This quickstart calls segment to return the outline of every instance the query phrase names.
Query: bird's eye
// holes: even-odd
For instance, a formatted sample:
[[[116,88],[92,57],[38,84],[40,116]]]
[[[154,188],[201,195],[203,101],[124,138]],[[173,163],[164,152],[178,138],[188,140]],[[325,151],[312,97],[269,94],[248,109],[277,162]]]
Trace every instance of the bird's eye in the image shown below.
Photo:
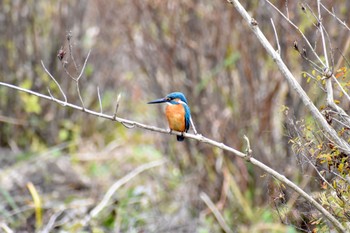
[[[168,101],[173,100],[169,97],[167,97],[166,100]]]

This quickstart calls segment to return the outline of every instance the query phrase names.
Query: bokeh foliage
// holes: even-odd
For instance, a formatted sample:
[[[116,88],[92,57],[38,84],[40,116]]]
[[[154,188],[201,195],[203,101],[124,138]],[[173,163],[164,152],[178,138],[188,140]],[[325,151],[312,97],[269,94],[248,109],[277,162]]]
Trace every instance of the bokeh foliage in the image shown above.
[[[54,0],[50,1],[2,1],[0,11],[0,80],[45,93],[48,86],[55,96],[60,97],[59,91],[40,66],[41,59],[64,89],[69,102],[80,104],[73,81],[67,76],[57,55],[61,47],[68,52],[67,34],[72,33],[72,49],[77,65],[81,68],[88,51],[93,49],[80,85],[85,107],[98,110],[97,86],[101,91],[103,111],[112,114],[118,94],[122,94],[118,115],[134,120],[166,127],[161,107],[147,106],[148,101],[174,91],[182,91],[189,101],[194,122],[200,133],[241,150],[245,149],[243,134],[250,139],[254,156],[299,184],[308,192],[318,193],[322,202],[342,221],[347,221],[349,191],[347,179],[348,159],[331,146],[297,96],[291,91],[274,64],[235,11],[224,1],[177,1],[167,2],[152,0],[112,1]],[[320,215],[291,191],[254,167],[219,150],[188,140],[177,144],[175,137],[129,129],[31,96],[0,87],[0,156],[3,161],[1,177],[1,193],[5,200],[1,206],[1,216],[13,229],[35,230],[35,208],[28,204],[32,200],[25,183],[32,182],[42,196],[44,207],[44,225],[63,205],[66,209],[60,218],[66,220],[59,228],[73,232],[79,229],[72,219],[64,217],[70,213],[77,218],[87,213],[87,209],[97,202],[112,183],[139,164],[164,157],[171,161],[166,166],[147,173],[126,186],[116,195],[114,203],[90,225],[92,231],[151,232],[217,232],[221,229],[216,220],[199,197],[200,192],[206,192],[218,207],[229,226],[239,232],[295,232],[302,229],[328,229]],[[263,1],[248,1],[245,5],[252,13],[263,31],[273,43],[275,37],[269,18],[275,21],[283,59],[320,110],[325,110],[323,84],[311,67],[293,48],[294,40],[303,48],[302,37]],[[299,1],[288,1],[288,9],[291,20],[315,43],[319,40],[313,16],[303,10]],[[347,32],[329,15],[325,14],[323,22],[331,41],[347,57]],[[346,89],[349,85],[346,61],[339,52],[333,51],[336,75]],[[336,3],[324,2],[328,8],[333,7],[341,19],[350,7],[348,1],[343,0]],[[324,185],[311,163],[326,177],[330,185]],[[339,102],[346,110],[348,105],[339,91]],[[285,9],[285,1],[273,1],[278,8]],[[71,59],[67,68],[72,73],[77,72]],[[22,174],[15,183],[10,173]],[[348,129],[339,127],[338,134],[347,134]],[[313,8],[314,2],[306,1]],[[21,210],[27,205],[33,208]],[[75,205],[80,211],[73,211]]]

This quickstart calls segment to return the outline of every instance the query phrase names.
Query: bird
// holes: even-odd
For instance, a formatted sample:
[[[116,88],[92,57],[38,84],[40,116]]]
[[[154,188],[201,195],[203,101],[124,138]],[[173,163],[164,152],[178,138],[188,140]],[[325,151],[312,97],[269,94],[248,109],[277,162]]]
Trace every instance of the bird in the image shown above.
[[[184,94],[180,92],[174,92],[167,95],[163,98],[158,99],[148,102],[148,104],[152,104],[167,103],[167,106],[165,110],[165,114],[169,125],[170,131],[170,132],[173,130],[181,132],[188,132],[190,126],[191,118],[190,108],[189,108],[187,100]],[[177,141],[184,141],[184,136],[182,135],[177,135]]]

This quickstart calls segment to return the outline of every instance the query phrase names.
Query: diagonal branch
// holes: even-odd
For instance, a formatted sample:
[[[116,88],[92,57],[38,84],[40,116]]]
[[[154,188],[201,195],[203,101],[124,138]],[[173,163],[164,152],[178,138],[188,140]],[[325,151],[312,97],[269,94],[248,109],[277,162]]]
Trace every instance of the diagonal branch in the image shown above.
[[[96,207],[92,209],[88,215],[82,220],[81,224],[84,226],[93,218],[97,216],[108,204],[114,193],[122,186],[141,173],[147,170],[164,164],[165,162],[164,160],[160,160],[158,161],[153,161],[142,165],[136,168],[129,173],[125,176],[115,182],[108,190],[101,201]]]
[[[327,52],[327,48],[324,34],[321,11],[320,6],[320,0],[317,0],[318,12],[318,18],[319,28],[318,26],[321,35],[323,52],[324,52],[324,56],[326,64],[325,69],[325,73],[330,72],[329,69],[329,64]],[[334,101],[333,90],[332,80],[329,76],[327,79],[325,75],[324,77],[326,78],[326,84],[327,100],[327,105],[332,107],[333,108],[337,109],[337,108]]]
[[[315,119],[319,124],[330,136],[334,142],[338,144],[339,147],[343,148],[346,153],[350,154],[350,148],[349,144],[339,137],[336,131],[329,125],[320,112],[310,99],[283,61],[281,57],[274,49],[270,43],[262,32],[259,28],[257,23],[252,23],[253,18],[252,18],[238,0],[228,0],[235,8],[247,23],[259,41],[263,46],[267,52],[272,58],[275,62],[291,88],[297,93],[311,113]],[[346,232],[346,230],[337,219],[333,216],[317,202],[313,198],[304,196],[305,192],[295,185],[290,186],[289,180],[285,176],[280,177],[276,177],[276,171],[271,171],[270,168],[258,161],[252,159],[249,161],[264,170],[270,170],[269,174],[273,173],[275,177],[291,187],[299,193],[303,193],[303,197],[313,204],[330,222],[342,232]],[[273,5],[267,0],[266,1],[271,5]]]
[[[350,31],[350,29],[348,25],[347,25],[345,21],[343,21],[338,17],[337,16],[334,12],[334,9],[332,9],[332,12],[321,3],[319,4],[323,7],[322,8],[326,10],[327,12],[328,13],[334,17],[340,24],[348,30]]]
[[[58,87],[61,93],[64,98],[65,102],[64,100],[64,103],[62,104],[64,107],[67,102],[67,98],[64,92],[59,84],[53,76],[48,70],[45,66],[42,60],[41,61],[42,67],[43,67],[45,71],[49,76],[55,83]],[[49,88],[48,90],[51,96],[51,94]]]
[[[249,25],[252,30],[269,55],[270,55],[277,65],[284,77],[287,81],[289,85],[298,95],[300,97],[315,119],[321,126],[330,136],[334,142],[344,149],[346,153],[350,154],[350,148],[349,144],[339,137],[337,133],[327,122],[323,116],[308,96],[300,85],[296,80],[293,75],[284,62],[281,57],[274,49],[270,43],[262,32],[259,28],[257,24],[251,24],[252,18],[240,3],[238,0],[229,0],[229,2],[233,4],[236,9],[241,15]]]
[[[218,209],[207,194],[203,192],[200,193],[200,198],[202,199],[212,212],[219,223],[219,224],[223,230],[227,233],[233,233],[233,232],[229,227],[225,221],[224,217],[222,215]]]
[[[297,26],[286,16],[274,5],[268,0],[265,0],[268,4],[276,10],[284,19],[298,31],[305,41],[312,52],[321,64],[324,66],[324,64],[323,62],[318,55],[309,41],[305,35],[299,28],[298,26]],[[228,2],[233,2],[233,0],[228,0]],[[247,16],[249,16],[247,12]],[[242,8],[245,10],[243,7]]]

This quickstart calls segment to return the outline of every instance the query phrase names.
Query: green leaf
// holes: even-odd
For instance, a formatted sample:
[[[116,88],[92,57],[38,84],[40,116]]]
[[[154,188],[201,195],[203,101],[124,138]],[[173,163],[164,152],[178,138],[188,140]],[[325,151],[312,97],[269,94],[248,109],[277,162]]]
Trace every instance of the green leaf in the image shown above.
[[[20,93],[20,98],[23,103],[24,109],[26,112],[27,113],[33,113],[40,114],[42,109],[39,103],[39,97],[33,95],[29,95],[25,93]],[[20,87],[27,89],[30,89],[32,86],[32,81],[28,79],[25,79],[20,85]]]
[[[61,129],[59,132],[59,139],[62,141],[66,141],[68,139],[69,135],[69,134],[68,130],[64,129]]]
[[[40,105],[39,102],[39,97],[33,95],[29,95],[22,93],[21,92],[20,97],[21,99],[24,105],[23,105],[26,112],[29,113],[33,113],[40,114],[42,110]]]

